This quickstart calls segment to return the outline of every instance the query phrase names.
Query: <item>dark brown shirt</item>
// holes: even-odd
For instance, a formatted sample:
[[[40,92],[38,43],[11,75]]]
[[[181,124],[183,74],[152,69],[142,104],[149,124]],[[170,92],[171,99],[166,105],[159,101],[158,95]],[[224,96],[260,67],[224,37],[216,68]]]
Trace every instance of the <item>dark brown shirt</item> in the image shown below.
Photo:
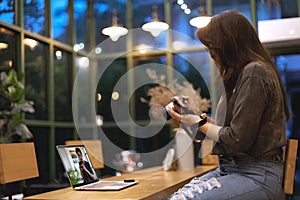
[[[213,149],[213,154],[236,156],[246,154],[251,156],[258,157],[273,149],[277,149],[286,143],[286,119],[284,111],[284,105],[283,96],[280,88],[280,84],[277,78],[276,73],[271,67],[263,63],[252,62],[246,66],[242,72],[232,93],[227,99],[227,104],[225,98],[221,97],[220,101],[217,108],[216,122],[220,123],[222,116],[225,117],[225,124],[217,124],[223,126],[219,132],[219,139]],[[224,105],[228,107],[225,109]]]

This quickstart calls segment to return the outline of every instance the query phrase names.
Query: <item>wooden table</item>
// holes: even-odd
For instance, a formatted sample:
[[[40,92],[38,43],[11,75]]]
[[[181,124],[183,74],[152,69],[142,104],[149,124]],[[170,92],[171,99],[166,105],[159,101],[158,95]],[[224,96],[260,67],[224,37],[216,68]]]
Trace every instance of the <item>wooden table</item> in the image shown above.
[[[141,170],[137,172],[131,173],[125,173],[120,176],[110,177],[102,180],[115,180],[134,179],[140,182],[136,185],[119,191],[75,191],[70,187],[36,195],[23,198],[25,199],[44,199],[79,200],[93,200],[91,199],[104,200],[114,199],[123,200],[123,199],[130,200],[142,199],[145,200],[157,200],[162,199],[167,196],[175,192],[194,177],[203,175],[203,174],[216,168],[218,166],[212,165],[205,165],[199,166],[192,170],[181,171],[183,170],[171,171],[164,171],[161,167],[157,167]]]

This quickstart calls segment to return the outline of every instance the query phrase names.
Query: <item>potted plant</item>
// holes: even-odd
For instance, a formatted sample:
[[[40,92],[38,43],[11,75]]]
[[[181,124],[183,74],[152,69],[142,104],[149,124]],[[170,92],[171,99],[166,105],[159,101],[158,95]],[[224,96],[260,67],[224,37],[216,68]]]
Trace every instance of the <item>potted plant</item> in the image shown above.
[[[8,74],[5,72],[1,72],[0,77],[1,82],[0,83],[0,99],[1,97],[0,106],[0,143],[24,142],[27,139],[32,138],[32,134],[24,123],[23,118],[23,113],[29,112],[34,113],[33,102],[24,99],[25,89],[23,83],[21,82],[23,77],[22,75],[18,75],[14,69],[11,69]]]
[[[28,139],[34,137],[24,122],[23,118],[24,113],[34,113],[33,102],[24,99],[25,89],[22,82],[23,76],[19,74],[13,69],[8,72],[0,72],[0,118],[0,184],[12,182],[38,176],[37,164],[34,146],[34,142],[26,142]]]

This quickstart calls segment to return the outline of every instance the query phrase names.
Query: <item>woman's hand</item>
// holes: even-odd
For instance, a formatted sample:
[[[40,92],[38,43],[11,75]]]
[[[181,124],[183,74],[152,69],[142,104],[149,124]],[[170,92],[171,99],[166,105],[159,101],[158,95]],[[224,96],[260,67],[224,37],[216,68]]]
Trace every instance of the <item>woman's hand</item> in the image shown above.
[[[184,123],[188,125],[190,124],[193,125],[193,123],[199,120],[198,123],[202,122],[200,121],[206,119],[208,123],[204,122],[199,128],[198,126],[198,130],[212,139],[216,141],[220,140],[219,139],[219,132],[222,127],[213,124],[213,120],[210,118],[208,118],[206,113],[202,113],[201,116],[195,115],[189,114],[183,115],[178,113],[174,110],[171,108],[167,110],[167,111],[173,119],[179,122],[180,123]],[[190,115],[191,115],[193,116],[191,117]]]
[[[202,120],[208,116],[205,113],[201,114],[201,117],[197,115],[191,114],[181,114],[177,112],[172,109],[169,109],[167,110],[170,115],[172,118],[180,123],[183,123],[189,126],[191,126],[197,124]]]
[[[204,118],[202,119],[207,118],[207,122],[214,124],[215,124],[215,123],[214,119],[213,119],[209,117],[208,117],[206,113],[202,113],[200,116],[202,117],[200,118]]]
[[[178,112],[171,108],[170,107],[167,111],[174,120],[180,123],[181,121],[182,115],[178,113]],[[176,107],[175,108],[177,111]]]

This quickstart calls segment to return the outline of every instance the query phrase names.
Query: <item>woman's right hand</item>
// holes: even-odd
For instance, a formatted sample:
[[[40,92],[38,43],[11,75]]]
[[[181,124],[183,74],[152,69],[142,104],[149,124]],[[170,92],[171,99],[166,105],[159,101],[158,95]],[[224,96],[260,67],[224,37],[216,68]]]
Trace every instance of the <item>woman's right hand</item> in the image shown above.
[[[214,124],[214,120],[212,118],[208,117],[206,113],[204,113],[200,114],[200,115],[203,120],[203,118],[207,118],[207,122],[212,123]]]

